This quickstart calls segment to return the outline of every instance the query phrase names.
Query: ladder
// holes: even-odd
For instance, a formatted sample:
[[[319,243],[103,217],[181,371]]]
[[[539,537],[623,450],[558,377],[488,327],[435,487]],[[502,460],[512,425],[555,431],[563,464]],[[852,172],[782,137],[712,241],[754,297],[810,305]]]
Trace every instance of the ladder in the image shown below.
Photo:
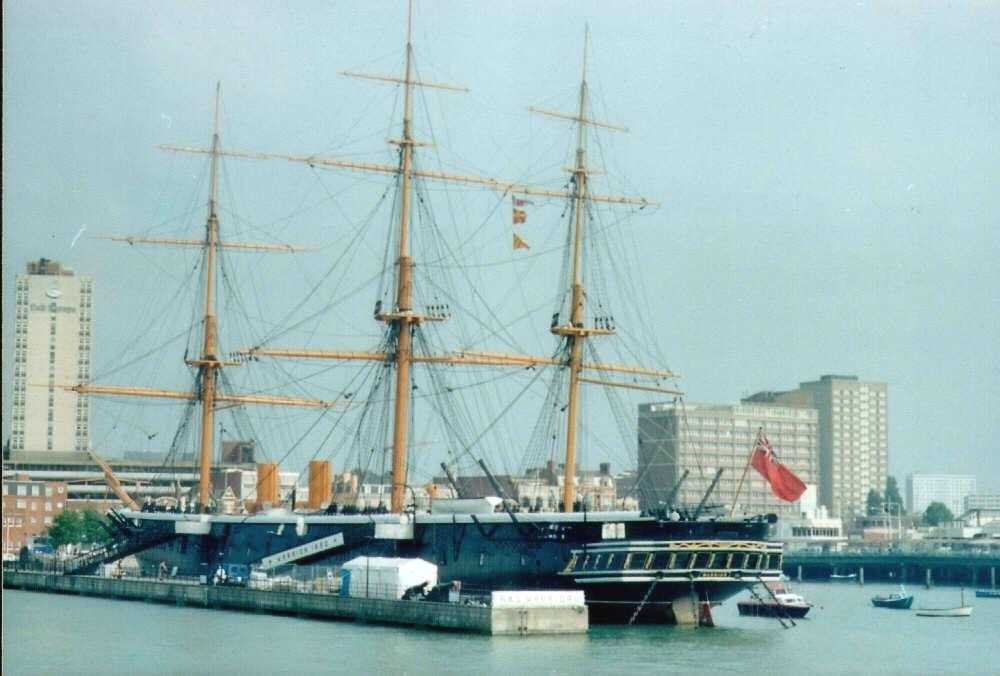
[[[783,628],[787,629],[796,626],[794,619],[789,616],[778,600],[771,589],[758,577],[758,581],[770,597],[778,609],[778,614],[774,615]],[[752,585],[747,588],[753,597],[762,604],[766,603],[765,599],[756,592],[756,585]]]
[[[650,585],[646,593],[631,617],[628,623],[629,626],[633,625],[648,601],[656,585],[659,582],[659,578],[655,578]]]

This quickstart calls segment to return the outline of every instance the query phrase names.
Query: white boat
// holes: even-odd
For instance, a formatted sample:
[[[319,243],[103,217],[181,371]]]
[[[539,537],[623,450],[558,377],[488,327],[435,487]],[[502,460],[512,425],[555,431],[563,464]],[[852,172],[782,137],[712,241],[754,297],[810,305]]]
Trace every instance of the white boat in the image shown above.
[[[973,606],[966,606],[964,602],[964,587],[961,591],[961,601],[959,607],[930,609],[928,608],[917,608],[916,615],[924,617],[968,617],[972,615]]]
[[[754,599],[739,601],[737,605],[739,614],[745,616],[778,617],[800,619],[804,617],[813,606],[800,595],[795,593],[783,582],[764,584],[769,592],[767,597],[761,598],[755,595]]]
[[[917,609],[916,615],[926,617],[968,617],[972,615],[973,606],[960,606],[962,607],[938,609]]]

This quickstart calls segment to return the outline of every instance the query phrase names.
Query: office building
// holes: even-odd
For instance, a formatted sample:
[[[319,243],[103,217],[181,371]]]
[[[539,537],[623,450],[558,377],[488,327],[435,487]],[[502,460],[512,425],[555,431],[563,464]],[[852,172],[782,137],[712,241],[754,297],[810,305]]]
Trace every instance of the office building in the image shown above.
[[[724,471],[706,504],[724,507],[726,514],[735,502],[737,513],[760,514],[772,512],[787,515],[799,514],[800,506],[796,503],[787,503],[775,497],[763,477],[750,467],[737,497],[737,489],[746,468],[752,445],[759,428],[769,438],[778,459],[805,483],[816,483],[818,479],[818,432],[816,411],[811,409],[763,404],[726,405],[657,403],[639,405],[639,469],[638,490],[640,507],[649,510],[666,501],[692,508],[699,504],[719,469]],[[685,471],[689,472],[671,501],[670,494]]]
[[[963,514],[966,518],[966,524],[977,525],[1000,522],[1000,493],[992,494],[970,494],[965,497]]]
[[[819,380],[801,383],[798,389],[785,392],[762,392],[745,399],[743,403],[770,403],[817,409],[819,429],[819,502],[828,508],[834,516],[846,517],[865,514],[868,492],[873,489],[882,494],[885,490],[888,468],[888,444],[887,387],[886,383],[861,381],[855,376],[824,375]]]
[[[88,277],[75,275],[72,269],[45,258],[27,264],[27,274],[17,276],[15,284],[14,361],[11,450],[14,457],[39,454],[73,454],[86,452],[89,442],[89,399],[56,387],[90,380],[93,297],[93,280]]]
[[[966,497],[976,494],[976,477],[969,475],[937,474],[914,473],[907,476],[905,485],[907,507],[910,512],[917,515],[922,514],[932,502],[942,502],[956,518],[960,516],[966,511],[965,503]]]

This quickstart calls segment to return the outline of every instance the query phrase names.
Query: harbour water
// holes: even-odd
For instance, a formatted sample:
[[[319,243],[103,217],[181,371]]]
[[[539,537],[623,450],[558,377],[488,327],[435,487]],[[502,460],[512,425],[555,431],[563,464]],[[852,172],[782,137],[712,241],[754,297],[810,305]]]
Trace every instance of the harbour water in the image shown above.
[[[976,599],[972,590],[965,590],[966,602],[976,606],[971,619],[921,618],[910,612],[872,608],[869,597],[899,589],[888,585],[823,583],[794,585],[816,607],[792,629],[782,629],[776,620],[738,617],[734,600],[715,610],[716,629],[701,629],[666,626],[624,627],[594,626],[586,636],[516,638],[497,638],[392,627],[174,607],[142,603],[13,591],[3,592],[3,674],[319,674],[323,673],[418,674],[645,674],[670,672],[708,674],[1000,674],[1000,599]],[[958,606],[958,587],[912,588],[916,607]]]

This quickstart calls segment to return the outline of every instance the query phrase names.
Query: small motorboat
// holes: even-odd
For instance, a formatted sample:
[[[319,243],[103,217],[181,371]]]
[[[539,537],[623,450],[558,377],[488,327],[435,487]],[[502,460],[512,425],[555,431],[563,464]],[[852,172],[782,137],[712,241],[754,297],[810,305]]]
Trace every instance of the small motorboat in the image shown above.
[[[912,594],[907,594],[902,585],[899,592],[894,593],[887,595],[880,595],[876,596],[871,599],[873,606],[881,608],[900,609],[909,609],[913,602],[914,598]]]
[[[981,598],[1000,598],[1000,590],[996,589],[981,589],[976,591],[975,596]]]
[[[793,593],[788,586],[780,582],[775,583],[765,583],[768,592],[763,596],[737,602],[737,606],[740,616],[770,617],[800,619],[804,617],[812,606],[801,595]]]
[[[951,608],[917,608],[916,615],[923,617],[970,617],[972,613],[973,607],[964,605],[964,589],[962,589],[960,606]]]
[[[829,579],[832,581],[854,581],[858,578],[856,573],[844,574],[835,574],[831,574]]]

